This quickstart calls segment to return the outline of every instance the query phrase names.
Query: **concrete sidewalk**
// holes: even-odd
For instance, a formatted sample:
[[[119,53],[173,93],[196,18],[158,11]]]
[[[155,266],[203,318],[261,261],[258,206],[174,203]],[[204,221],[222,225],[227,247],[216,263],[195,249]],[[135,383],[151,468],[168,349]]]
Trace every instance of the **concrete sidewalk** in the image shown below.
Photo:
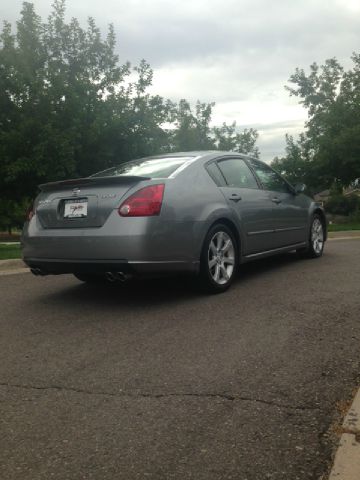
[[[24,268],[25,266],[24,261],[23,263],[22,259],[8,259],[4,260],[0,260],[0,270],[5,270],[15,268]]]
[[[346,231],[343,231],[331,232],[330,231],[328,235],[329,239],[341,239],[356,238],[360,238],[360,230],[350,230]]]
[[[360,390],[359,390],[344,420],[342,427],[342,433],[332,469],[328,480],[360,480]]]
[[[0,260],[0,275],[4,275],[18,273],[24,273],[29,272],[29,269],[24,263],[21,259],[10,259],[6,260]]]

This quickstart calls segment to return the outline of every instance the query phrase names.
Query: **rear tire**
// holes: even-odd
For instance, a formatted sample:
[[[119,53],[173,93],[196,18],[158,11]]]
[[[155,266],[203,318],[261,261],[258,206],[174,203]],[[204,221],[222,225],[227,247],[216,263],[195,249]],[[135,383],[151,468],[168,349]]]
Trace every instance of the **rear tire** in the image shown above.
[[[200,261],[200,273],[199,278],[201,287],[206,291],[210,293],[221,293],[227,290],[233,282],[236,274],[238,263],[238,245],[232,232],[225,224],[215,224],[209,231],[206,236],[202,249]]]

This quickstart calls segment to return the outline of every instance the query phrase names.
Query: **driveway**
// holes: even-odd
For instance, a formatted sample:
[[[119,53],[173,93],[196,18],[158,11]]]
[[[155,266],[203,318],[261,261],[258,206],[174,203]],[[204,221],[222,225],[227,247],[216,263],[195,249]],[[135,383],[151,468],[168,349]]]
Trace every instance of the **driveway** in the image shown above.
[[[205,296],[196,292],[186,279],[156,280],[97,288],[84,285],[70,276],[36,278],[29,273],[0,276],[0,479],[5,480],[72,479],[76,480],[189,479],[203,480],[222,479],[251,480],[275,479],[294,480],[317,479],[327,471],[336,440],[336,427],[342,402],[349,399],[360,378],[360,240],[327,242],[325,256],[317,260],[300,260],[291,254],[246,265],[231,289],[223,295]]]

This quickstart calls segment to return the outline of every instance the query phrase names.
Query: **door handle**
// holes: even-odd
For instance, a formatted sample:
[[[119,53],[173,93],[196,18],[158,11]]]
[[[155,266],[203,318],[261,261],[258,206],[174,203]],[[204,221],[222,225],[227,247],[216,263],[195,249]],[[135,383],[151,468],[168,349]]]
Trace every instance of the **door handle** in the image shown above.
[[[232,194],[230,198],[229,196],[229,200],[231,200],[235,202],[237,202],[243,199],[242,198],[240,195],[236,194]]]
[[[281,203],[281,199],[277,198],[279,197],[274,197],[270,200],[274,203],[279,204]]]

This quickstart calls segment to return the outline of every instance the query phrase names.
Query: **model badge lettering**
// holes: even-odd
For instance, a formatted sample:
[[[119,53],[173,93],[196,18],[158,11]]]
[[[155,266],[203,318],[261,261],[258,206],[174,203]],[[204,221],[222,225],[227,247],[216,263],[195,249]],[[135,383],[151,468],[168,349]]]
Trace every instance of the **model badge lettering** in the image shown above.
[[[104,199],[111,198],[115,198],[116,196],[116,194],[105,194],[101,195],[101,198]]]

